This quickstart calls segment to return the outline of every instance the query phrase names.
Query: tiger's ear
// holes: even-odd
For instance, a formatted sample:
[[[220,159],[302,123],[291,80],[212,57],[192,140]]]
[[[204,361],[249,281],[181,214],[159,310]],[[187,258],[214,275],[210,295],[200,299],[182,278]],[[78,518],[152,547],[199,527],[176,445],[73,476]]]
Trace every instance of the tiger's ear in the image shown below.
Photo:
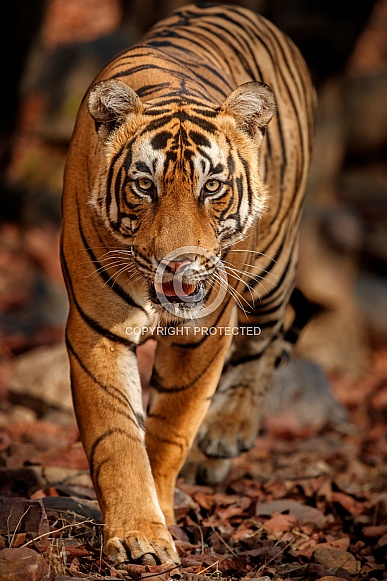
[[[223,103],[220,110],[233,116],[236,120],[238,128],[247,133],[250,137],[254,138],[259,130],[263,133],[264,129],[267,125],[275,113],[277,108],[273,92],[267,84],[259,82],[248,82],[241,85],[234,90]]]
[[[123,123],[129,114],[141,112],[142,104],[137,94],[125,82],[118,80],[112,79],[110,80],[100,81],[93,85],[89,93],[87,105],[88,105],[88,110],[96,125],[96,130],[101,138],[106,139],[110,133],[122,123]]]

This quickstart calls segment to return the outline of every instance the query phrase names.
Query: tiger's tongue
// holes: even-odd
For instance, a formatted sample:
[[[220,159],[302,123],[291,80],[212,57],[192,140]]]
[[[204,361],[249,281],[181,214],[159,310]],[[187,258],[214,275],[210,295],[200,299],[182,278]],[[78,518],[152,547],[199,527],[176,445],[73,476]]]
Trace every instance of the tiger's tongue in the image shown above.
[[[165,296],[170,297],[184,297],[192,294],[195,290],[195,285],[184,283],[184,282],[180,284],[178,283],[175,284],[176,288],[174,288],[173,280],[169,282],[164,282],[160,284],[155,282],[155,288],[156,292]]]

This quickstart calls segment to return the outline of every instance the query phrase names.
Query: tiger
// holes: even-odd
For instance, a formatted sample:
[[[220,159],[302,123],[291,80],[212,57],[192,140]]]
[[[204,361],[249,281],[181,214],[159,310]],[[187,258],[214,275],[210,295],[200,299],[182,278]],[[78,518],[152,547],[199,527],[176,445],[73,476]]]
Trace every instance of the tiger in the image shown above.
[[[139,42],[110,61],[94,79],[80,106],[68,152],[64,176],[61,262],[70,304],[66,333],[75,414],[104,524],[104,552],[111,561],[178,565],[179,558],[168,526],[175,523],[173,505],[175,481],[194,443],[207,458],[221,462],[253,447],[259,427],[260,411],[274,371],[287,347],[285,314],[294,288],[299,242],[299,228],[312,149],[315,94],[307,67],[295,44],[264,17],[234,5],[201,3],[183,7],[155,25]],[[136,349],[151,337],[157,341],[148,408],[144,413]]]

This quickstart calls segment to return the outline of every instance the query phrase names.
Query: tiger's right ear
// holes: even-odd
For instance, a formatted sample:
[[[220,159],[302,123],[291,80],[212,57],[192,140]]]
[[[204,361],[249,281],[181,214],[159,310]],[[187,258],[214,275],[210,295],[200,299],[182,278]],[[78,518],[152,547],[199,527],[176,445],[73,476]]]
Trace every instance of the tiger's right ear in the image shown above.
[[[112,131],[124,122],[128,115],[141,112],[143,106],[136,92],[125,83],[119,80],[111,79],[98,82],[92,86],[89,93],[87,105],[89,113],[95,122],[97,132],[102,139],[106,139]]]

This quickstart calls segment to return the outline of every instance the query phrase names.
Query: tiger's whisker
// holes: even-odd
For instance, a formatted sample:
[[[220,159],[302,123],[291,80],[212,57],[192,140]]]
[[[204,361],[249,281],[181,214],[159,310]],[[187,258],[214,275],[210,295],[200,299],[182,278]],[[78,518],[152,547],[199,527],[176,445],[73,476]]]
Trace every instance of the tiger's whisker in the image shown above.
[[[245,310],[241,301],[244,301],[247,305],[247,306],[251,308],[251,306],[245,298],[233,287],[227,282],[219,276],[219,274],[215,272],[213,276],[217,279],[221,287],[223,288],[232,296],[239,307],[246,315],[247,317],[247,314]]]
[[[115,273],[105,282],[103,286],[107,285],[110,281],[111,280],[113,279],[113,283],[111,286],[112,289],[113,287],[116,282],[118,277],[122,274],[128,269],[128,265],[125,265],[124,267],[120,269],[117,273]]]
[[[255,305],[255,300],[253,296],[253,292],[252,291],[256,292],[254,288],[250,286],[247,282],[243,281],[243,279],[238,275],[231,273],[233,272],[228,272],[228,276],[230,276],[236,280],[242,282],[249,291],[251,298],[253,302],[253,308]]]
[[[274,262],[277,262],[273,257],[269,255],[259,251],[251,250],[247,249],[245,250],[239,249],[229,249],[228,252],[240,252],[254,254],[266,257],[270,259]]]
[[[267,290],[263,284],[259,279],[263,277],[251,276],[250,277],[250,278],[254,278],[254,281],[261,286],[264,290],[267,295]],[[249,287],[249,285],[245,282],[243,281],[246,286]],[[225,268],[231,268],[229,267],[225,265]],[[250,287],[253,288],[255,292],[256,292],[254,287]],[[231,276],[232,276],[231,272],[230,275]],[[257,294],[259,297],[258,293]],[[240,280],[242,280],[241,278]]]
[[[223,259],[223,263],[226,263],[234,265],[235,264],[240,264],[247,267],[255,269],[270,275],[278,279],[279,279],[279,276],[269,271],[258,266],[246,263],[243,263],[238,261],[232,262],[224,260]],[[247,274],[247,271],[244,271],[240,270],[240,272],[243,272]]]
[[[231,268],[236,272],[237,272],[241,275],[247,276],[250,278],[254,278],[254,280],[263,279],[267,278],[266,277],[256,274],[246,271],[248,270],[243,270],[234,267],[234,263],[224,259],[223,263],[225,268]],[[280,277],[273,273],[262,268],[261,267],[260,271],[265,273],[269,276],[273,276],[274,278],[279,279],[279,278]],[[229,266],[230,263],[233,266]],[[278,284],[276,283],[272,282],[274,283],[272,284]]]
[[[122,262],[114,262],[107,265],[102,266],[97,269],[93,272],[88,275],[86,275],[86,278],[97,274],[111,268],[115,267],[117,268],[124,267],[128,268],[128,273],[132,270],[136,271],[136,269],[134,269],[134,266],[130,264],[126,264]]]

